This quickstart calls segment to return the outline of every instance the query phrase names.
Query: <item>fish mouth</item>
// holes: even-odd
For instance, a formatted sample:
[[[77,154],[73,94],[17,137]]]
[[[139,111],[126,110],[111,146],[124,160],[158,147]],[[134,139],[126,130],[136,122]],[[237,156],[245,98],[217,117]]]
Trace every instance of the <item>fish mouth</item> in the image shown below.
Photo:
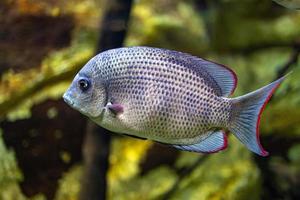
[[[63,96],[64,101],[69,105],[72,107],[74,107],[74,101],[71,100],[69,96],[68,94],[67,96],[66,92]]]
[[[83,108],[81,108],[76,104],[75,103],[72,99],[72,95],[71,97],[68,93],[65,93],[63,96],[64,101],[71,107],[76,110],[77,110],[81,113],[85,115],[88,115],[81,109]]]

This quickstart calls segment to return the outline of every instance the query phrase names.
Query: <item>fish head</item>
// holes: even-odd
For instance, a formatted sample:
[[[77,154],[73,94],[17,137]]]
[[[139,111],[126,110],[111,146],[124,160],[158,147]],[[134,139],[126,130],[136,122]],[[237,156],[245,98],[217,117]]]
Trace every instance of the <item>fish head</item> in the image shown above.
[[[106,103],[106,98],[107,98],[104,79],[97,72],[98,67],[95,59],[91,59],[78,73],[74,78],[70,86],[67,90],[63,95],[64,101],[74,109],[91,118],[96,118],[100,116]]]

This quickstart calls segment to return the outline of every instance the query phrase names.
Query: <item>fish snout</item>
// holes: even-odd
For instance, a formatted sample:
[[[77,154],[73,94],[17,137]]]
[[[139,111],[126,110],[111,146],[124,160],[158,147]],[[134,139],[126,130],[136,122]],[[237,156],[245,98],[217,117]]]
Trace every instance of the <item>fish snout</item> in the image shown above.
[[[67,91],[65,94],[64,92],[63,98],[66,103],[71,106],[75,105],[74,104],[74,100],[73,102],[72,99],[68,93]]]

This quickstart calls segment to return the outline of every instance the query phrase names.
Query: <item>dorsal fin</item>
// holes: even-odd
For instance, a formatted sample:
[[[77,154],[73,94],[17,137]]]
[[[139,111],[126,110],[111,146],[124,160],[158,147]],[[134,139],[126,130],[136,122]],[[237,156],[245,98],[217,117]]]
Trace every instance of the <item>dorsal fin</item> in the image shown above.
[[[219,96],[227,97],[233,93],[236,87],[237,83],[237,76],[232,70],[225,66],[220,64],[203,59],[189,54],[176,51],[158,48],[148,47],[138,46],[140,47],[129,47],[134,48],[138,51],[141,50],[155,51],[155,54],[160,55],[165,55],[166,58],[171,59],[169,60],[172,64],[175,60],[176,63],[181,63],[185,67],[191,70],[203,78],[209,86],[213,88],[215,93]]]
[[[237,77],[234,71],[227,67],[213,62],[202,59],[198,59],[199,61],[199,65],[204,67],[202,68],[207,71],[210,76],[216,81],[221,90],[221,96],[225,96],[226,97],[232,94],[234,91],[236,87],[237,83]]]
[[[186,67],[187,67],[192,70],[198,74],[207,81],[207,83],[217,90],[218,91],[215,91],[218,95],[226,97],[230,95],[234,92],[235,89],[237,84],[237,77],[234,71],[223,65],[190,55],[190,54],[180,52],[169,50],[163,50],[161,51],[165,51],[171,58],[176,60],[182,63],[185,63]]]
[[[187,151],[205,153],[212,153],[220,151],[226,148],[227,146],[227,137],[224,131],[222,130],[211,133],[206,139],[205,139],[195,144],[187,145],[171,145],[174,147],[178,149]]]

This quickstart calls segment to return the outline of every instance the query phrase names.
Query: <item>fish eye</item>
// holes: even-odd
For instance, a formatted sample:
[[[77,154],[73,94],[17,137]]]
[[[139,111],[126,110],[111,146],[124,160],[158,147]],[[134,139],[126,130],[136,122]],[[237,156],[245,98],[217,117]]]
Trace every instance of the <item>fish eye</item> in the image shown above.
[[[83,78],[79,80],[78,83],[79,87],[83,92],[89,89],[90,85],[90,83],[87,79]]]

